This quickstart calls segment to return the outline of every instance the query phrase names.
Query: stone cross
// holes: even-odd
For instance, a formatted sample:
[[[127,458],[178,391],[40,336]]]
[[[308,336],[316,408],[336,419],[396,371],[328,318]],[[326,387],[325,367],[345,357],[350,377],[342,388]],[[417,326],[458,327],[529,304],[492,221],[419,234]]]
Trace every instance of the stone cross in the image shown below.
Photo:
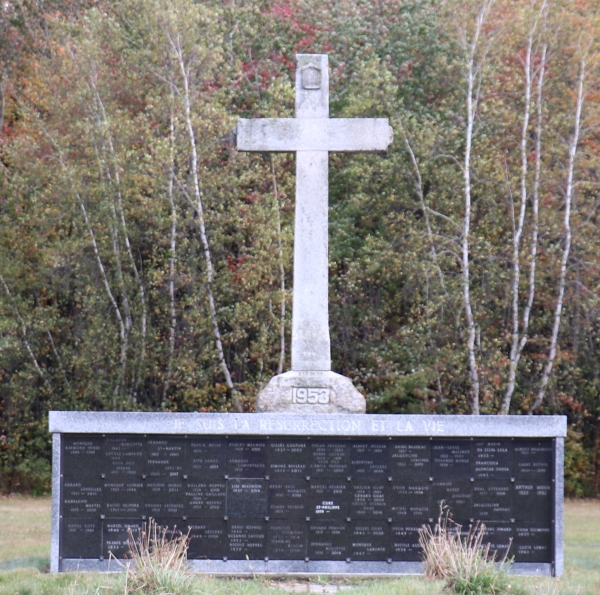
[[[329,119],[329,75],[327,55],[298,54],[295,90],[295,118],[240,119],[237,128],[237,149],[243,151],[278,152],[296,152],[296,201],[295,212],[291,357],[292,371],[275,377],[261,393],[257,401],[257,409],[264,411],[306,411],[306,405],[312,405],[311,409],[326,412],[364,412],[364,399],[346,378],[331,372],[330,340],[328,312],[328,153],[334,151],[350,152],[385,151],[394,137],[387,119]]]

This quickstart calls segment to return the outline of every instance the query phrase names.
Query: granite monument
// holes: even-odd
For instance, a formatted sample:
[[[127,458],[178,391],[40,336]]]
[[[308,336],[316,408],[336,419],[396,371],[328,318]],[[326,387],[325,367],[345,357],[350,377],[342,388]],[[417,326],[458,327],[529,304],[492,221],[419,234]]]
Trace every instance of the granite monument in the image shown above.
[[[393,137],[386,119],[329,119],[327,55],[299,55],[296,76],[296,118],[240,120],[236,132],[240,151],[294,151],[297,162],[291,371],[274,377],[257,398],[257,413],[50,412],[49,426],[53,439],[51,571],[117,570],[113,558],[126,559],[130,532],[137,533],[152,517],[159,525],[190,532],[189,564],[192,571],[233,576],[276,575],[312,575],[385,576],[422,572],[418,529],[436,523],[442,501],[451,507],[455,520],[464,526],[480,520],[488,527],[485,542],[500,553],[515,557],[514,573],[560,575],[563,570],[563,458],[566,423],[565,416],[347,415],[365,412],[365,400],[348,379],[331,371],[328,311],[328,152],[333,151],[385,151]]]

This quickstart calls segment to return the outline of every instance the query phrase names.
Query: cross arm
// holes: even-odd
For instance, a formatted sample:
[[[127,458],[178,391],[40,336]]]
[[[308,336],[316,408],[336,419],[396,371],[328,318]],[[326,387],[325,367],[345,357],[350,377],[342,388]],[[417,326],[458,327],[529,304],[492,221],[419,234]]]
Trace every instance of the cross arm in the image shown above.
[[[351,119],[303,118],[265,118],[261,119],[239,119],[237,127],[237,148],[241,151],[289,152],[298,151],[319,151],[352,152],[385,151],[393,140],[393,132],[387,119],[382,118],[374,119],[359,118]]]

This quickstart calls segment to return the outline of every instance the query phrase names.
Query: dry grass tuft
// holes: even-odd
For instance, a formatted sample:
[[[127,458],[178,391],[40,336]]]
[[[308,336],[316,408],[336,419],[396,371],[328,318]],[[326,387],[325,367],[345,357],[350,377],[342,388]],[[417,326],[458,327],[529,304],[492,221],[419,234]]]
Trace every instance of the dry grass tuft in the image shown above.
[[[449,588],[462,595],[499,595],[506,594],[517,595],[523,592],[521,588],[511,585],[507,572],[512,562],[507,558],[508,551],[500,562],[496,562],[496,552],[490,551],[490,544],[484,545],[485,526],[478,521],[465,535],[462,531],[462,526],[454,522],[447,507],[443,507],[437,523],[433,529],[428,525],[424,525],[419,531],[419,539],[423,552],[424,571],[428,578],[445,580]]]
[[[184,535],[175,528],[171,529],[157,525],[154,519],[150,519],[148,525],[144,524],[137,537],[130,531],[129,538],[130,560],[124,563],[117,560],[117,564],[124,565],[126,569],[124,595],[142,594],[147,595],[188,595],[198,591],[193,584],[196,580],[187,570],[187,553],[189,541],[189,533]]]

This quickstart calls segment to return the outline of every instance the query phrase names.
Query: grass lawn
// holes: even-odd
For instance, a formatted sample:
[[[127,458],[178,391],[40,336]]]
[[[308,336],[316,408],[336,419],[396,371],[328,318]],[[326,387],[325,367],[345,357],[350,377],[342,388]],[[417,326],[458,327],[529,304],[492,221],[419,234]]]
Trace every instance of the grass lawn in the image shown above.
[[[116,595],[122,592],[123,576],[92,574],[48,574],[50,531],[50,498],[0,497],[0,595]],[[600,502],[588,502],[570,501],[565,505],[565,573],[560,579],[524,578],[515,579],[515,583],[526,586],[532,595],[600,595]],[[420,577],[401,577],[393,580],[364,580],[337,582],[342,586],[352,586],[351,595],[441,595],[443,583],[427,581]],[[290,593],[290,580],[286,584],[260,577],[251,580],[229,579],[214,579],[198,577],[198,593],[205,595],[256,595],[266,592],[273,595]],[[335,581],[324,580],[307,582],[293,581],[294,592],[329,592],[327,585]]]

